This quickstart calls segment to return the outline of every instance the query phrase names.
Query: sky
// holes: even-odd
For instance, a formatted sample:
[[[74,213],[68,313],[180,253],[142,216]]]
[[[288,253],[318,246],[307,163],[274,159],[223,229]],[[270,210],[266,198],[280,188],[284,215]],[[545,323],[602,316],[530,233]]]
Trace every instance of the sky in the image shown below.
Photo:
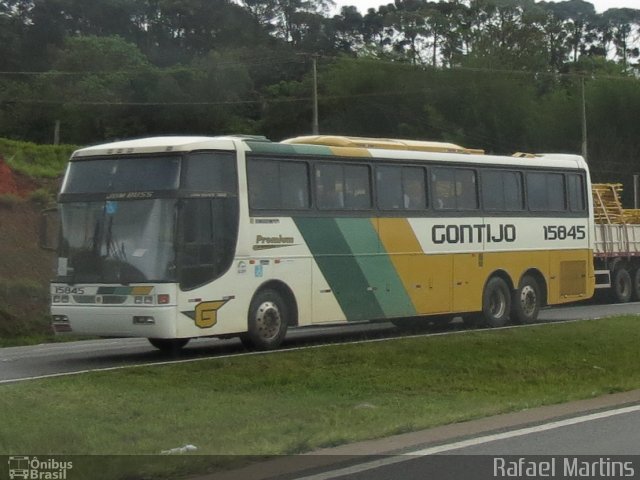
[[[597,12],[600,13],[610,8],[629,8],[640,9],[640,0],[585,0],[593,4]],[[336,10],[339,11],[342,6],[352,5],[357,7],[361,13],[365,13],[370,8],[376,8],[382,4],[393,3],[393,0],[334,0],[336,4]]]

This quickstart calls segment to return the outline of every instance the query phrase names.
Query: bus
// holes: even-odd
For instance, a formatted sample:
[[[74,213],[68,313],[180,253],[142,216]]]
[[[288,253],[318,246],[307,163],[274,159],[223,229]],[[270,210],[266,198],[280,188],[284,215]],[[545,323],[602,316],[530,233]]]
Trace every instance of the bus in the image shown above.
[[[563,154],[498,156],[448,143],[335,136],[305,136],[274,143],[258,136],[182,137],[167,136],[117,142],[80,149],[70,159],[58,199],[60,227],[55,277],[51,284],[51,312],[54,331],[109,337],[145,337],[158,349],[176,351],[194,337],[240,337],[244,344],[256,349],[277,349],[290,327],[384,320],[403,326],[462,316],[467,322],[492,327],[536,321],[540,307],[590,298],[594,292],[593,247],[593,206],[588,168],[581,156]]]

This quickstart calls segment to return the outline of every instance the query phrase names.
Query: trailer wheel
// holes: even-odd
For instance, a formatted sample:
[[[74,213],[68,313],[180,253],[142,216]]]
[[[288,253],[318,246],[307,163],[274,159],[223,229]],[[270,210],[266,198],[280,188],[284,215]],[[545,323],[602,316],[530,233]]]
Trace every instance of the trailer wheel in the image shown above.
[[[170,339],[148,338],[149,343],[163,353],[168,354],[175,354],[179,353],[182,348],[189,342],[189,338]]]
[[[615,303],[628,303],[632,294],[632,279],[625,265],[620,265],[614,270],[611,289],[612,299]]]
[[[537,320],[539,311],[541,306],[541,300],[540,289],[536,280],[531,276],[525,274],[520,283],[520,287],[514,291],[512,302],[512,313],[514,322],[521,324],[530,324]]]
[[[638,267],[635,271],[633,281],[632,295],[632,299],[635,301],[640,301],[640,267]]]
[[[477,317],[478,325],[494,328],[508,325],[511,306],[511,297],[510,290],[506,282],[502,279],[498,277],[492,277],[485,286],[482,299],[482,313]]]
[[[275,349],[282,343],[287,331],[289,320],[289,311],[285,302],[279,293],[274,290],[268,289],[259,292],[255,295],[250,305],[248,317],[248,331],[240,336],[241,341],[247,348],[261,350],[270,350]]]

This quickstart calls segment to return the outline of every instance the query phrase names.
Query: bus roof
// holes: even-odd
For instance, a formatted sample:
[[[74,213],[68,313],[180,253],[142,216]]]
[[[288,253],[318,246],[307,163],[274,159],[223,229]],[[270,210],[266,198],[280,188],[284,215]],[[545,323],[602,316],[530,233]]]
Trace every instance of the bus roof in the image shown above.
[[[359,148],[368,148],[417,151],[447,153],[483,154],[484,150],[472,149],[468,149],[455,144],[442,142],[424,141],[401,139],[376,138],[358,137],[318,135],[316,136],[303,136],[285,140],[280,143],[289,144],[308,144],[329,146]]]
[[[295,137],[278,143],[253,145],[249,142],[252,149],[264,152],[268,150],[281,153],[287,153],[287,149],[291,149],[297,153],[318,154],[365,158],[370,157],[394,160],[410,160],[445,161],[465,163],[482,163],[498,165],[531,166],[554,168],[572,168],[587,169],[587,164],[581,156],[570,154],[538,154],[516,153],[512,156],[506,155],[486,155],[483,150],[466,148],[452,143],[420,141],[401,139],[381,139],[362,137],[353,137],[329,135]]]
[[[178,152],[205,149],[236,150],[235,142],[249,140],[253,142],[261,142],[268,141],[265,137],[257,136],[238,136],[220,136],[216,137],[196,136],[163,136],[126,140],[86,147],[73,152],[72,159],[91,156],[122,154],[140,154]]]
[[[512,156],[498,155],[486,155],[483,150],[466,148],[452,143],[396,139],[324,135],[304,136],[288,139],[281,142],[272,142],[262,136],[234,135],[213,137],[201,136],[162,136],[120,141],[82,148],[73,153],[72,160],[92,156],[100,156],[124,154],[145,154],[194,151],[207,149],[228,150],[236,150],[242,143],[252,151],[265,154],[286,154],[352,157],[357,158],[382,158],[391,160],[428,161],[447,161],[465,163],[486,163],[502,165],[572,168],[588,169],[586,163],[581,156],[568,154],[537,154],[517,153]]]

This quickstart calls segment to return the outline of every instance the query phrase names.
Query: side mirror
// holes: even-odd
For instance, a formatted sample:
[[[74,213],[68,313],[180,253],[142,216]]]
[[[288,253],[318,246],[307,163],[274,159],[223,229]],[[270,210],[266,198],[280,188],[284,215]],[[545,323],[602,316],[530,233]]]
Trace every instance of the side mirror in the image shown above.
[[[44,250],[53,251],[57,251],[59,242],[60,220],[59,212],[57,208],[49,208],[41,212],[41,215],[39,229],[39,247]]]

